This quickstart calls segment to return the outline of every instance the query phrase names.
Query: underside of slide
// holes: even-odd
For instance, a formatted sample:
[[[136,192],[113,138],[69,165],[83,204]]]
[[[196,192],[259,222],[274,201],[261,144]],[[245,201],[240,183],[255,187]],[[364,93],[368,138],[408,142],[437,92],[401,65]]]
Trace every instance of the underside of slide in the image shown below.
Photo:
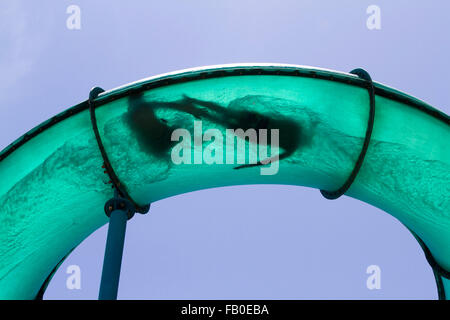
[[[158,200],[190,191],[232,185],[255,184],[285,184],[311,187],[323,190],[336,190],[347,180],[360,155],[367,131],[370,101],[367,81],[351,74],[291,65],[243,64],[215,66],[181,71],[154,77],[101,93],[95,100],[95,122],[100,136],[94,135],[92,114],[87,100],[48,120],[21,137],[0,153],[0,299],[35,299],[58,264],[75,246],[108,221],[103,206],[112,196],[110,177],[104,173],[104,162],[98,142],[100,138],[107,156],[121,186],[132,200],[141,207]],[[448,116],[415,98],[380,84],[374,83],[376,109],[372,134],[362,166],[346,195],[374,205],[395,217],[412,232],[421,244],[433,268],[441,299],[450,298],[450,280],[446,278],[450,269],[450,129]],[[255,143],[228,129],[268,129],[268,141]],[[277,154],[278,160],[264,164],[262,150],[269,157]],[[270,134],[279,129],[278,148]],[[177,139],[172,135],[177,129],[184,129]],[[249,165],[251,159],[257,159],[256,165]]]

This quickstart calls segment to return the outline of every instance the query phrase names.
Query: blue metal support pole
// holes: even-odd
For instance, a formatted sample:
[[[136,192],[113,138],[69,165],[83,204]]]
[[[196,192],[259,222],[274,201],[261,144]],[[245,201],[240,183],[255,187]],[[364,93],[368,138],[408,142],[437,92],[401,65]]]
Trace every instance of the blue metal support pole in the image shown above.
[[[104,258],[101,282],[99,294],[99,300],[116,300],[117,296],[120,274],[123,251],[127,221],[128,217],[126,212],[122,210],[116,210],[111,213],[108,229],[108,232]]]
[[[100,288],[99,293],[99,300],[116,300],[117,298],[124,244],[127,220],[131,218],[135,212],[134,206],[127,200],[119,197],[118,193],[116,191],[113,199],[110,199],[105,205],[105,212],[109,218],[109,222],[106,246],[105,250]]]

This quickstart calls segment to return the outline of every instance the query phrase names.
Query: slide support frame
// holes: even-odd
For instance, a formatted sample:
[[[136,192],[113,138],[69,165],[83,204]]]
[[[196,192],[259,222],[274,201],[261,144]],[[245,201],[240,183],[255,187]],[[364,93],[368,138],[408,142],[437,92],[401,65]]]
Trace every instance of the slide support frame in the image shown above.
[[[102,273],[99,294],[99,300],[116,300],[117,298],[123,252],[125,237],[127,220],[131,219],[134,215],[135,211],[134,205],[126,199],[120,197],[118,191],[115,189],[114,197],[106,202],[105,207],[105,213],[109,218],[108,231],[104,257]]]

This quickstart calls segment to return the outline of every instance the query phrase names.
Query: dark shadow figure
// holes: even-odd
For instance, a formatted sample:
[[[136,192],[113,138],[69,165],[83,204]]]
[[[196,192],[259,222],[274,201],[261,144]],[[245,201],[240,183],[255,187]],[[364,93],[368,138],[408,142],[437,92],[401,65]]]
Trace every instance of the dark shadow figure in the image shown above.
[[[268,133],[268,139],[267,144],[270,144],[270,133],[272,129],[279,129],[279,147],[283,150],[281,154],[267,159],[263,159],[254,164],[246,164],[233,168],[238,169],[249,167],[260,166],[276,160],[281,160],[286,158],[293,154],[301,145],[302,133],[301,127],[296,122],[285,117],[273,118],[264,115],[254,111],[232,109],[223,107],[218,104],[212,102],[191,98],[185,95],[182,99],[172,102],[144,101],[141,94],[129,96],[129,102],[128,111],[126,115],[126,120],[131,129],[136,133],[139,144],[146,150],[161,158],[166,158],[171,148],[175,145],[176,141],[171,141],[172,132],[177,128],[168,124],[167,120],[156,117],[155,110],[160,108],[177,110],[191,115],[198,119],[206,119],[210,121],[221,125],[228,129],[242,129],[244,132],[249,129],[254,129],[258,132],[259,129],[266,129]]]
[[[124,115],[126,121],[129,126],[136,134],[138,142],[143,150],[152,154],[160,158],[166,158],[170,150],[177,142],[171,140],[172,132],[178,128],[168,124],[167,120],[156,117],[155,110],[161,108],[168,109],[172,109],[187,113],[192,115],[200,120],[202,115],[202,110],[194,106],[184,104],[182,100],[173,102],[162,102],[154,101],[148,102],[144,100],[141,93],[130,96],[128,100],[128,112]]]

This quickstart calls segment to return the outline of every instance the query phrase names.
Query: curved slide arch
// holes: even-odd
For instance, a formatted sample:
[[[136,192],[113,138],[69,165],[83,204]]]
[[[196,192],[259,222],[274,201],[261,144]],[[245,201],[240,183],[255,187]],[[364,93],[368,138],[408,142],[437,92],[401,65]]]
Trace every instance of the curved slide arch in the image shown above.
[[[294,65],[262,64],[240,64],[215,66],[181,71],[154,77],[101,93],[95,100],[96,125],[113,170],[130,196],[140,206],[188,191],[231,185],[254,184],[286,184],[306,186],[326,190],[336,190],[344,183],[355,165],[365,137],[369,113],[369,98],[366,81],[351,74]],[[61,260],[79,243],[108,220],[102,206],[112,195],[111,185],[102,167],[103,161],[92,126],[88,101],[84,101],[36,127],[3,150],[0,157],[0,299],[33,299]],[[410,229],[422,245],[435,273],[440,298],[450,298],[450,281],[446,270],[450,270],[450,136],[449,117],[420,100],[378,83],[374,83],[376,110],[373,131],[364,161],[357,176],[346,195],[362,200],[388,212]],[[227,141],[227,129],[279,128],[279,154],[279,160],[265,165],[242,165],[234,158],[227,163],[226,157],[237,150],[242,137],[235,137]],[[258,153],[264,144],[255,145],[246,141],[242,145],[249,161],[253,156],[260,161],[264,158]],[[182,145],[170,139],[172,132],[180,127],[193,136]],[[186,157],[198,164],[175,164],[173,156],[175,147]],[[213,133],[214,139],[194,140],[208,132]],[[276,151],[275,145],[266,143],[265,152]],[[225,162],[208,164],[212,156]]]

